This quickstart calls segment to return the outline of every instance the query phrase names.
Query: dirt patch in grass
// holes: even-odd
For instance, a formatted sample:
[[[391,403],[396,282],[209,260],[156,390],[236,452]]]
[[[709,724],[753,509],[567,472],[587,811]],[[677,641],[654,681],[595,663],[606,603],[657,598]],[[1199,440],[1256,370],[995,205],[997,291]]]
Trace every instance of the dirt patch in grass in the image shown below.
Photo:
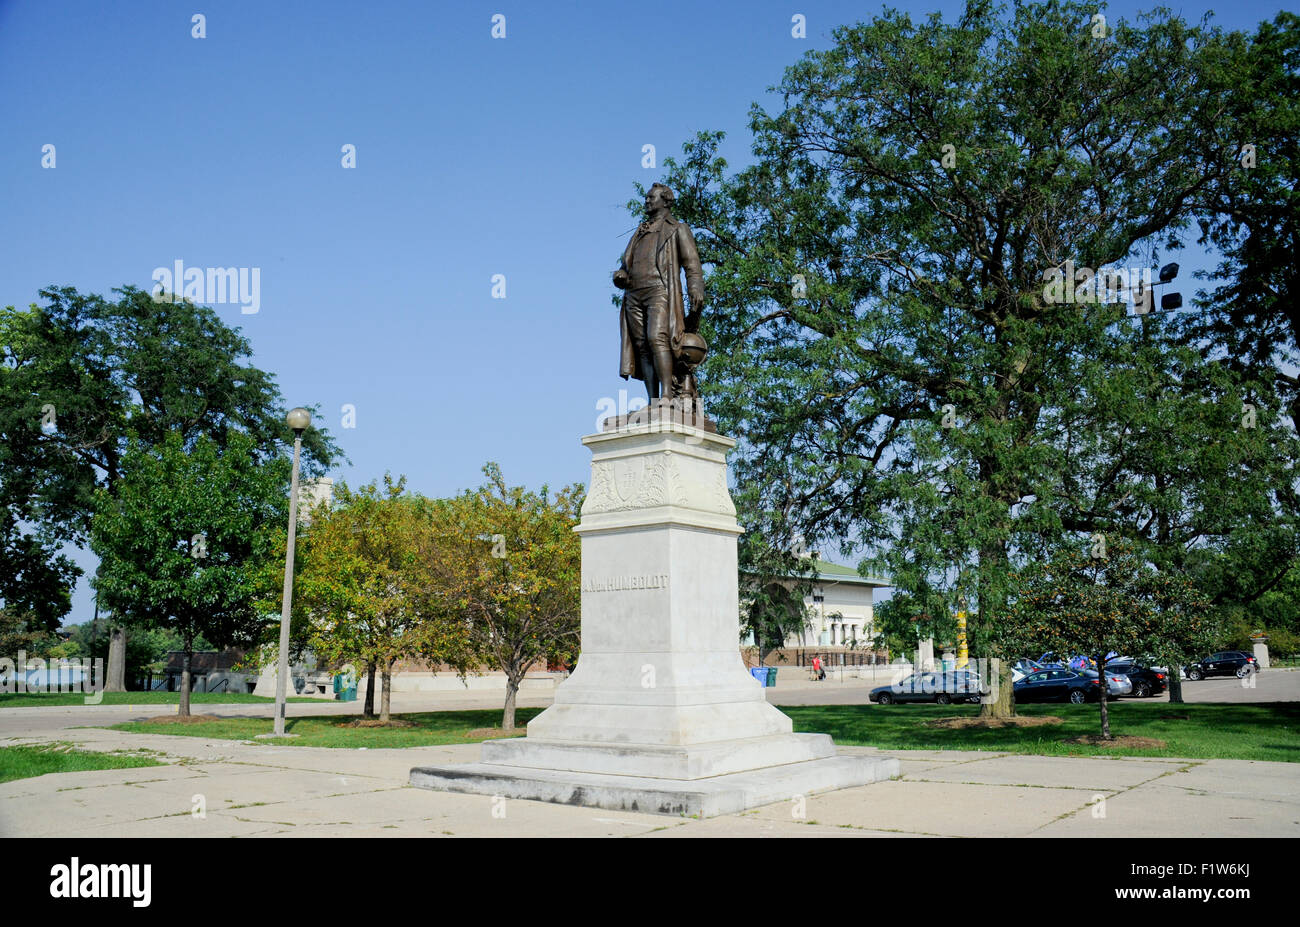
[[[334,725],[346,728],[408,728],[417,727],[415,722],[402,719],[391,719],[385,722],[378,719],[359,719]]]
[[[1128,735],[1115,736],[1108,740],[1099,735],[1093,734],[1065,740],[1065,744],[1130,749],[1164,749],[1167,745],[1166,741],[1154,738]]]
[[[172,715],[149,718],[148,723],[155,724],[200,724],[226,720],[217,716],[208,714],[192,714],[187,716]]]
[[[987,718],[963,716],[931,720],[924,723],[926,727],[949,729],[978,729],[1025,728],[1065,723],[1062,718],[1055,716],[1016,716],[1008,718]]]
[[[1163,713],[1158,716],[1161,720],[1190,720],[1191,718],[1190,714],[1184,713]]]
[[[508,738],[526,735],[526,730],[522,728],[517,728],[510,730],[499,728],[477,728],[469,731],[464,735],[466,739],[475,739],[473,740]]]

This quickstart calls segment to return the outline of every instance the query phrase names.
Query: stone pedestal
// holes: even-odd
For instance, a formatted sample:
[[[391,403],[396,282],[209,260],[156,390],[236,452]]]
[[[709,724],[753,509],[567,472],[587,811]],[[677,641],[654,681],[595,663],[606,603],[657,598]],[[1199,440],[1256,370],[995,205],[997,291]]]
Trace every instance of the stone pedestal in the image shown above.
[[[578,528],[582,545],[582,651],[574,674],[557,688],[554,704],[529,723],[527,737],[484,742],[480,763],[412,769],[411,783],[421,787],[674,814],[721,814],[823,790],[863,784],[898,774],[897,760],[838,756],[828,735],[793,734],[791,719],[765,701],[764,689],[748,672],[740,656],[736,517],[726,484],[726,453],[736,442],[653,409],[638,420],[608,419],[602,432],[582,439],[593,453],[591,482]]]

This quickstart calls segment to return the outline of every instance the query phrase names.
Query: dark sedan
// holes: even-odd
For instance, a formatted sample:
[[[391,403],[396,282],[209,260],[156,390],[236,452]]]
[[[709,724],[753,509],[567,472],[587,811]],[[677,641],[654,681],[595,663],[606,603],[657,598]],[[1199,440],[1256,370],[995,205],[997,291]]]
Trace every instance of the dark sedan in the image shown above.
[[[911,675],[891,685],[878,687],[872,690],[869,699],[883,705],[913,702],[931,702],[939,704],[949,704],[955,702],[979,702],[982,694],[978,677],[964,672],[954,672],[944,673],[930,672]]]
[[[1226,651],[1213,654],[1184,668],[1188,680],[1198,680],[1212,676],[1235,676],[1242,678],[1253,672],[1258,672],[1260,668],[1254,656],[1238,651]]]
[[[1014,697],[1017,704],[1065,701],[1076,703],[1095,701],[1100,697],[1100,680],[1096,674],[1086,674],[1072,670],[1055,668],[1034,673],[1013,684]]]
[[[1131,697],[1140,698],[1152,697],[1161,694],[1166,691],[1168,683],[1165,673],[1157,671],[1130,661],[1117,661],[1106,664],[1106,672],[1129,676],[1133,686]]]

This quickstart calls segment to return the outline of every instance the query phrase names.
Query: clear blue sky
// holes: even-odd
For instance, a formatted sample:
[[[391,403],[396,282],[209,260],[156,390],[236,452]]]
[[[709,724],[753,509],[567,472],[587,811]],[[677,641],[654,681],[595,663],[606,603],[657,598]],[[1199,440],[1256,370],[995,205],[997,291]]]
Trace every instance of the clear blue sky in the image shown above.
[[[479,484],[484,461],[497,460],[512,484],[586,482],[590,457],[578,438],[593,430],[600,400],[644,393],[617,377],[617,320],[608,279],[633,223],[623,207],[636,181],[651,182],[659,172],[642,168],[642,145],[655,144],[660,162],[701,128],[728,131],[724,153],[735,167],[747,162],[749,103],[776,104],[765,91],[807,49],[828,47],[833,26],[871,18],[882,5],[858,2],[457,3],[399,2],[0,2],[0,304],[25,306],[51,283],[102,293],[127,283],[150,289],[154,267],[260,267],[261,310],[243,315],[236,304],[213,307],[253,342],[256,365],[275,373],[288,404],[316,404],[353,463],[332,475],[356,484],[393,471],[423,494],[448,494]],[[1219,25],[1249,30],[1282,4],[1236,0],[1217,11]],[[916,15],[959,10],[959,2],[894,3]],[[84,577],[69,620],[86,620],[94,607]],[[1196,20],[1213,4],[1171,4],[1175,11]],[[791,37],[791,16],[807,17],[807,39]],[[506,275],[506,299],[491,298],[493,274]],[[1122,3],[1106,10],[1112,19],[1150,6]],[[206,39],[191,37],[193,13],[206,16]],[[356,169],[340,166],[344,144],[356,145]],[[341,429],[341,408],[356,407],[356,428]],[[506,39],[490,37],[496,13],[506,16]],[[56,168],[40,167],[45,144],[55,145]],[[648,77],[655,89],[650,97],[633,89]]]

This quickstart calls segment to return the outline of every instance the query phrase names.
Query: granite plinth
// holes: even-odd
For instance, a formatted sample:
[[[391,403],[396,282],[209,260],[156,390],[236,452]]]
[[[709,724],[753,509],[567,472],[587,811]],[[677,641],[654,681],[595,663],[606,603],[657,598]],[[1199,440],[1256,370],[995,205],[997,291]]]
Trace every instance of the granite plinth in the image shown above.
[[[672,420],[684,410],[660,403],[626,417],[606,419],[601,432],[582,439],[593,453],[591,481],[576,531],[581,539],[581,654],[574,673],[557,687],[553,704],[529,723],[526,737],[483,743],[480,763],[412,769],[411,784],[426,788],[673,814],[721,814],[830,789],[862,785],[898,774],[896,759],[838,756],[828,735],[794,733],[791,719],[766,701],[763,687],[751,676],[740,655],[737,538],[741,532],[727,487],[726,455],[736,442],[711,430]]]
[[[411,770],[410,782],[414,786],[436,790],[620,810],[680,816],[710,817],[797,799],[822,792],[865,785],[900,775],[898,759],[869,756],[837,756],[818,760],[774,766],[703,779],[678,780],[595,774],[565,770],[531,769],[485,763],[458,764],[441,767],[418,767]]]
[[[834,757],[836,752],[830,736],[817,734],[790,734],[720,741],[690,746],[661,746],[633,743],[624,744],[547,741],[534,738],[530,737],[487,741],[482,744],[481,760],[485,764],[661,779],[690,780],[709,778],[754,770],[762,767],[806,762]]]

